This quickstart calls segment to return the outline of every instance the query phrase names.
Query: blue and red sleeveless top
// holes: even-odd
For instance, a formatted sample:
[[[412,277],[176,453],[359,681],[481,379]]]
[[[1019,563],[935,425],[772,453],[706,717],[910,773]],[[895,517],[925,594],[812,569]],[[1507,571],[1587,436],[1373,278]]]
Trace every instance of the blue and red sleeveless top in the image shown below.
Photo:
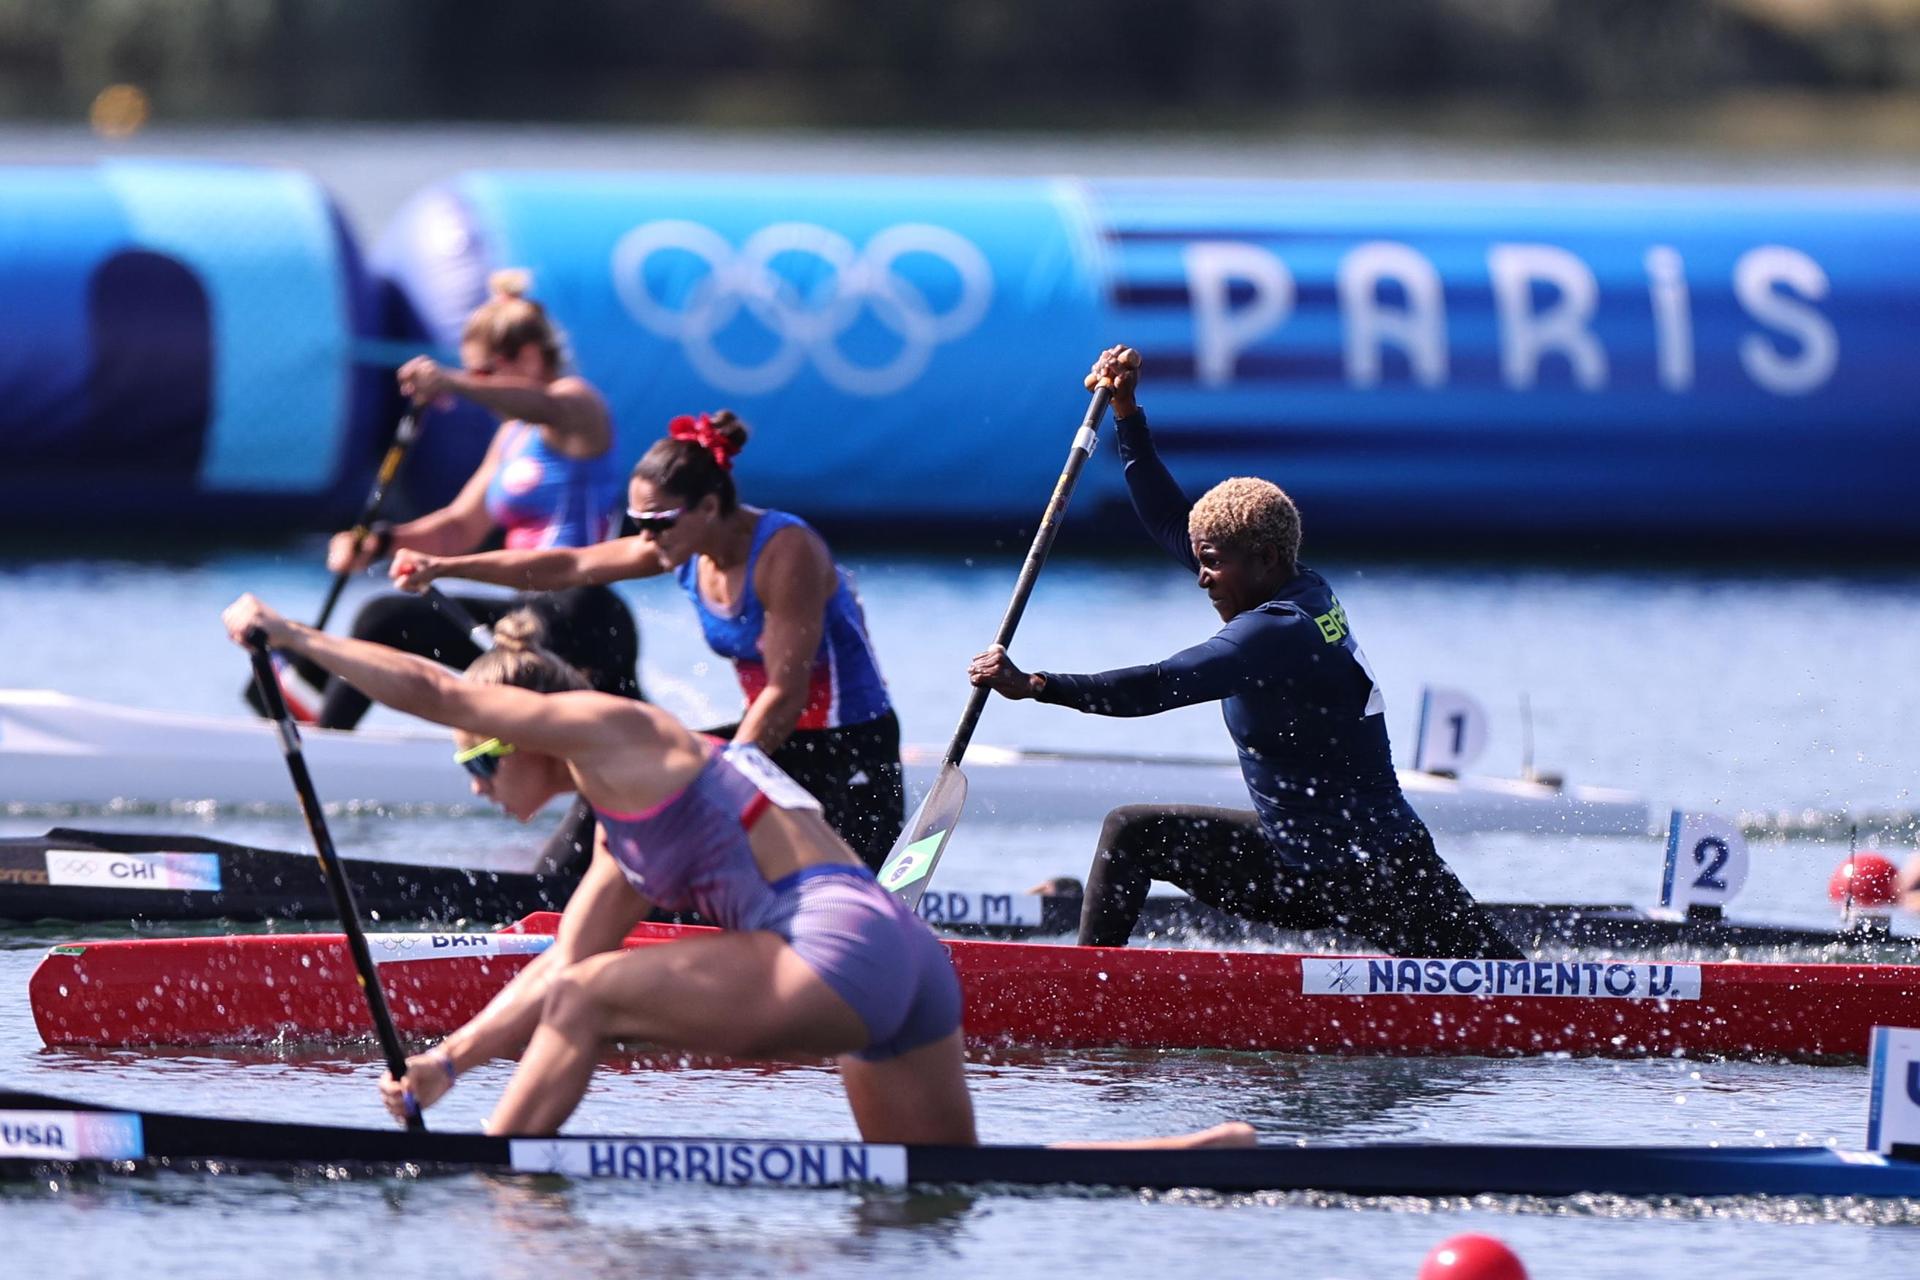
[[[867,723],[893,710],[865,624],[863,609],[847,572],[836,564],[837,588],[826,605],[822,640],[812,668],[808,698],[795,728],[824,729]],[[767,685],[768,679],[760,648],[766,613],[754,585],[758,559],[769,538],[789,526],[811,529],[802,519],[789,513],[767,510],[760,515],[746,563],[743,594],[735,613],[718,614],[701,595],[698,583],[698,555],[679,567],[675,575],[691,600],[711,650],[733,661],[744,696],[750,703]]]
[[[625,480],[612,448],[593,458],[572,458],[550,448],[538,427],[518,420],[506,425],[507,436],[499,464],[486,490],[485,503],[489,517],[505,531],[507,549],[588,546],[607,539],[615,528],[614,513],[624,496]]]

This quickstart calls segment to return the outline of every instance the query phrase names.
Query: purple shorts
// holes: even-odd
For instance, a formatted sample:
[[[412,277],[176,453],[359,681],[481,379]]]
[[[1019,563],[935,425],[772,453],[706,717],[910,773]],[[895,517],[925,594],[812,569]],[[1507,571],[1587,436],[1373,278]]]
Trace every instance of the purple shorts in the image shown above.
[[[946,1037],[960,1026],[962,999],[947,951],[920,918],[877,883],[869,869],[831,863],[807,868],[772,883],[773,905],[753,926],[778,933],[858,1015],[870,1035],[867,1046],[852,1056],[868,1061],[885,1061]]]

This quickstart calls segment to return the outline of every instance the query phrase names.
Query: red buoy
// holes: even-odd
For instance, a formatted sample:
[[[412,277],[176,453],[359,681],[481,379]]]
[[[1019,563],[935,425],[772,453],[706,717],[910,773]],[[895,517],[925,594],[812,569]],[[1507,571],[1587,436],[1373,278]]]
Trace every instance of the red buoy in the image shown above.
[[[1838,865],[1830,878],[1828,889],[1830,899],[1838,903],[1850,900],[1855,907],[1883,907],[1895,905],[1899,898],[1899,874],[1896,865],[1881,853],[1868,851],[1856,854]]]
[[[1517,1255],[1502,1241],[1490,1236],[1469,1233],[1454,1236],[1440,1243],[1427,1255],[1418,1274],[1418,1280],[1527,1280],[1527,1271]]]

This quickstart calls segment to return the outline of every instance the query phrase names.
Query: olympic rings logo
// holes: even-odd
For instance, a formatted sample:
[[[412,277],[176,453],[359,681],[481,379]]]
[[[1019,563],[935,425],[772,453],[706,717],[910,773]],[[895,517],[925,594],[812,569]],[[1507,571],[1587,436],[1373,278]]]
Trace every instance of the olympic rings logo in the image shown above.
[[[937,346],[956,340],[976,327],[987,313],[994,293],[991,266],[976,245],[951,230],[927,224],[899,224],[881,231],[859,250],[842,234],[816,224],[791,222],[769,225],[752,234],[738,250],[712,228],[685,220],[660,220],[633,228],[616,243],[611,260],[614,287],[628,314],[649,331],[680,344],[696,371],[714,388],[744,396],[783,388],[809,361],[831,385],[848,394],[878,398],[900,390],[922,376]],[[938,258],[959,280],[957,300],[937,311],[921,287],[896,268],[910,254]],[[677,251],[700,260],[706,270],[675,300],[657,295],[647,269],[655,255]],[[868,313],[897,340],[897,351],[881,365],[857,361],[841,350],[841,339]],[[774,338],[773,351],[755,361],[739,361],[721,350],[719,335],[744,318]],[[810,258],[826,267],[806,287],[774,266]]]

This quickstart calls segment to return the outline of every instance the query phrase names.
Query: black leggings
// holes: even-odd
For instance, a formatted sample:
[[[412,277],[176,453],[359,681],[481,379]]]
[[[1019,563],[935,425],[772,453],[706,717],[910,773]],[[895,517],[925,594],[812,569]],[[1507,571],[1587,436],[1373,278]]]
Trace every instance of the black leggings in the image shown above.
[[[557,592],[513,596],[454,596],[479,622],[491,624],[520,607],[530,608],[544,623],[546,647],[581,671],[597,690],[642,699],[637,673],[638,629],[625,603],[606,586],[585,586]],[[409,593],[387,593],[369,600],[355,617],[351,634],[464,670],[480,653],[466,632],[423,597]],[[583,873],[593,848],[596,822],[590,806],[578,798],[546,844],[537,869],[549,873]],[[320,727],[353,728],[372,705],[365,695],[337,676],[328,680],[318,719]]]
[[[1087,883],[1079,936],[1080,945],[1126,946],[1153,879],[1174,883],[1198,900],[1240,916],[1285,928],[1308,929],[1338,927],[1397,956],[1520,959],[1523,954],[1501,933],[1438,854],[1424,825],[1413,818],[1382,822],[1362,836],[1315,821],[1301,842],[1324,862],[1324,869],[1297,871],[1284,866],[1254,812],[1213,807],[1127,805],[1108,814]],[[1357,843],[1374,856],[1356,860],[1350,849]]]
[[[869,722],[832,729],[794,731],[770,759],[822,803],[825,818],[871,869],[879,870],[904,824],[905,793],[900,755],[900,730],[896,715],[891,711]],[[709,730],[714,736],[731,739],[738,725]]]
[[[639,642],[636,625],[625,603],[606,586],[584,586],[556,592],[512,596],[453,596],[481,623],[491,624],[518,608],[530,608],[545,625],[545,646],[577,668],[598,691],[641,698],[637,672]],[[352,636],[432,659],[463,671],[480,653],[463,628],[449,619],[424,596],[395,592],[373,597],[355,615]],[[322,728],[352,729],[372,705],[366,695],[339,678],[328,680],[317,721]]]

